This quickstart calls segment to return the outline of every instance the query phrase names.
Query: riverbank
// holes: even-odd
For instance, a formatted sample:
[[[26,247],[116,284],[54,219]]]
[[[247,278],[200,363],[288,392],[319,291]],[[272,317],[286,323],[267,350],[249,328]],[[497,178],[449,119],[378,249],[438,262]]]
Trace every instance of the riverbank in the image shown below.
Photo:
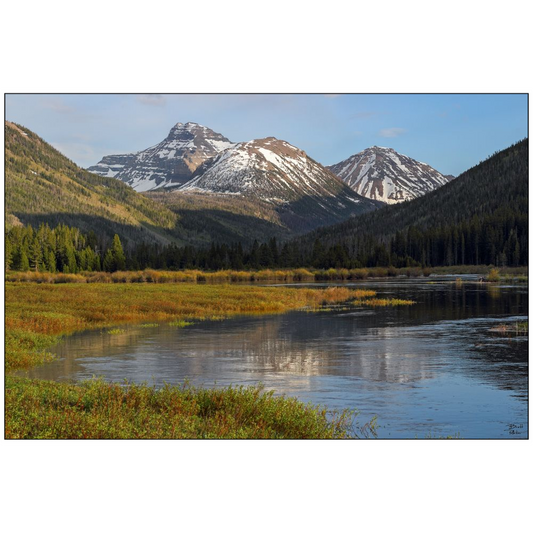
[[[8,376],[6,380],[5,438],[331,438],[354,437],[354,413],[344,412],[332,416],[322,409],[304,404],[294,399],[274,397],[258,388],[198,389],[183,387],[169,387],[161,390],[139,385],[123,386],[94,381],[80,384],[56,383]],[[63,335],[83,330],[136,322],[173,321],[220,319],[240,314],[280,313],[301,308],[317,309],[324,304],[335,304],[353,300],[359,305],[402,305],[401,301],[391,302],[374,298],[375,291],[352,290],[342,287],[319,289],[222,285],[90,284],[43,285],[6,283],[6,372],[45,363],[54,357],[45,351]]]
[[[7,272],[5,279],[10,282],[42,283],[48,284],[83,283],[153,283],[157,284],[172,283],[218,283],[263,282],[273,281],[286,282],[319,281],[355,281],[373,278],[386,278],[402,276],[409,277],[427,277],[433,275],[477,274],[486,277],[495,267],[485,265],[475,266],[465,266],[424,268],[418,267],[397,268],[393,267],[377,267],[350,269],[337,269],[333,268],[325,270],[304,268],[276,270],[268,269],[253,271],[239,271],[225,270],[210,272],[195,270],[165,271],[155,270],[109,272],[83,272],[74,274],[39,272]],[[502,280],[527,282],[528,267],[502,267],[497,270]]]

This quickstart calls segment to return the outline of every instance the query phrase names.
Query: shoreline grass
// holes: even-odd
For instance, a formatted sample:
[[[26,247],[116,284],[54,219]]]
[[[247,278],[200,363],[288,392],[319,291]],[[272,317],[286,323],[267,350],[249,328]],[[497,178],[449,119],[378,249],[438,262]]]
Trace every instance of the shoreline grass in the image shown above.
[[[182,320],[176,320],[168,323],[169,326],[171,326],[179,328],[183,328],[193,324],[193,322]]]
[[[497,269],[487,265],[475,266],[465,266],[423,268],[419,267],[407,267],[403,268],[387,267],[355,268],[357,269],[332,268],[327,270],[301,268],[295,269],[266,269],[255,271],[241,271],[225,270],[210,272],[195,270],[168,271],[147,269],[142,271],[98,272],[83,272],[74,274],[39,272],[20,272],[10,271],[4,276],[7,282],[47,284],[88,283],[98,283],[119,284],[123,283],[140,284],[190,283],[207,284],[281,282],[346,281],[357,281],[395,277],[427,277],[433,274],[476,274],[488,276]],[[528,282],[528,267],[502,267],[497,270],[502,281]]]
[[[408,300],[392,298],[385,299],[383,298],[371,298],[364,300],[353,300],[350,304],[357,306],[380,307],[408,306],[416,304],[416,302],[412,300]]]
[[[260,387],[228,387],[224,389],[205,389],[186,386],[166,386],[160,389],[144,385],[107,383],[100,380],[91,380],[76,385],[38,380],[7,377],[6,389],[5,439],[251,439],[336,439],[375,436],[373,421],[358,429],[355,425],[356,413],[347,410],[329,414],[325,408],[313,406],[285,396],[275,397],[272,391],[266,392]]]
[[[354,290],[343,287],[320,289],[218,285],[214,286],[185,285],[139,285],[87,284],[45,285],[6,283],[6,341],[5,438],[314,438],[350,438],[375,435],[375,421],[358,428],[354,426],[355,412],[347,411],[329,413],[323,408],[305,404],[293,398],[274,396],[258,387],[231,387],[224,389],[200,389],[183,386],[158,389],[142,385],[106,383],[100,380],[74,384],[35,380],[10,376],[9,371],[46,363],[53,357],[45,351],[64,335],[91,328],[110,327],[108,334],[119,333],[117,324],[140,323],[146,327],[156,327],[155,319],[181,328],[189,325],[191,319],[226,318],[239,314],[279,313],[301,308],[320,309],[321,305],[350,301],[371,302],[376,291]]]
[[[107,334],[112,335],[119,335],[125,332],[125,330],[120,328],[114,328],[107,331]]]

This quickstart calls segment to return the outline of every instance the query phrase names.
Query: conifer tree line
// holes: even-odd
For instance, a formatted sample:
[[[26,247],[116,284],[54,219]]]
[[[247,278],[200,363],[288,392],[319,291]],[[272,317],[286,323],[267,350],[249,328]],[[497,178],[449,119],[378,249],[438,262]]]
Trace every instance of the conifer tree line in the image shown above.
[[[82,271],[113,271],[126,269],[126,257],[119,236],[115,235],[112,244],[104,252],[95,233],[91,231],[87,234],[83,234],[79,229],[60,224],[53,229],[43,222],[36,231],[31,225],[11,227],[5,234],[5,270],[75,273]]]
[[[423,231],[411,225],[406,232],[398,232],[387,242],[367,234],[354,238],[351,243],[329,244],[317,238],[311,248],[297,241],[279,244],[274,237],[265,243],[255,242],[246,248],[241,244],[213,244],[208,248],[140,243],[125,251],[118,235],[114,236],[112,243],[107,247],[103,246],[94,231],[84,235],[78,228],[60,225],[53,229],[42,223],[36,231],[31,226],[19,226],[9,229],[6,234],[5,245],[6,270],[60,272],[138,270],[147,268],[178,270],[182,269],[223,270],[312,267],[317,268],[355,268],[379,266],[387,267],[479,265],[512,266],[527,265],[528,249],[527,215],[521,215],[505,209],[482,221],[475,215],[471,221],[454,226],[444,226]]]

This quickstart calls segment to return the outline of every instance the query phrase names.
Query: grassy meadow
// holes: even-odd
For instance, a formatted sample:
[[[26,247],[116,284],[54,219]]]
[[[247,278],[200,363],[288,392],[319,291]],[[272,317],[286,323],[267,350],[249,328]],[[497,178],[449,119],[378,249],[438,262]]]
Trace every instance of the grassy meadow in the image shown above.
[[[5,344],[6,391],[5,414],[5,438],[337,438],[373,434],[372,425],[354,430],[354,413],[327,414],[324,409],[304,404],[292,398],[277,397],[256,387],[234,387],[213,390],[188,387],[169,387],[159,390],[143,385],[119,385],[96,381],[77,384],[57,383],[9,376],[10,371],[45,363],[54,357],[46,350],[63,336],[78,331],[130,323],[142,323],[151,328],[164,321],[183,327],[196,320],[222,319],[241,314],[270,314],[305,308],[315,310],[326,304],[349,303],[372,306],[409,304],[413,302],[378,299],[374,291],[337,287],[324,289],[250,286],[220,284],[96,283],[39,284],[7,282],[5,288],[6,329]]]

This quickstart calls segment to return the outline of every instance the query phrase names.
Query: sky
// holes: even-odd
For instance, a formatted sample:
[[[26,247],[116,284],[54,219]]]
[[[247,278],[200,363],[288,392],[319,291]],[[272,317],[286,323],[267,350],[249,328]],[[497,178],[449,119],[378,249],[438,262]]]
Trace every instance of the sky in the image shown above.
[[[273,136],[290,142],[324,165],[333,165],[373,145],[388,147],[433,167],[442,173],[457,175],[490,156],[527,136],[527,94],[156,94],[6,94],[6,120],[26,126],[82,167],[94,165],[105,155],[135,152],[155,145],[166,137],[171,127],[178,122],[197,122],[222,134],[234,142]]]

